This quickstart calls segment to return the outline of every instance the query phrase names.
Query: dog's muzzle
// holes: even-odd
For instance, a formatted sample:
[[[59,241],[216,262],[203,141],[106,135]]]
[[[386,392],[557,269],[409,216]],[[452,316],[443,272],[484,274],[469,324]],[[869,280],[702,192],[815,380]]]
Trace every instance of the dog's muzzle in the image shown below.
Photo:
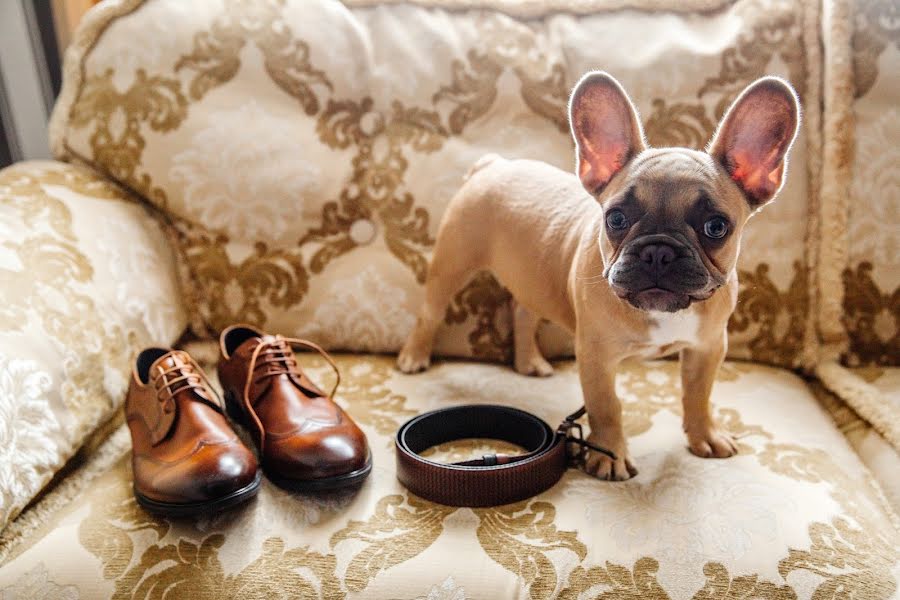
[[[717,287],[694,247],[670,234],[647,234],[634,239],[624,248],[609,272],[609,281],[612,288],[619,296],[639,309],[672,312],[687,308],[694,301],[707,299]]]

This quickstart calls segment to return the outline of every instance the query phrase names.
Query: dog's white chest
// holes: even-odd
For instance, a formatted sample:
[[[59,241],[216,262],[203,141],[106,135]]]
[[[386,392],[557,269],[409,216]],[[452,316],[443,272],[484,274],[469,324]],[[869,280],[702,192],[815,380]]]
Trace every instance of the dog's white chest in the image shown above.
[[[698,338],[699,316],[691,306],[684,310],[673,313],[659,312],[654,311],[650,313],[651,320],[647,340],[642,353],[646,356],[654,356],[664,353],[668,353],[682,347],[695,345]]]

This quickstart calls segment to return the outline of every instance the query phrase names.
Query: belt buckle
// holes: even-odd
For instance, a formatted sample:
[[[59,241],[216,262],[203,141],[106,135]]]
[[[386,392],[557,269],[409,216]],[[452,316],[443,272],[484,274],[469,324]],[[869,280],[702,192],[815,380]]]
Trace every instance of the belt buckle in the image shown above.
[[[584,444],[583,428],[581,424],[572,420],[566,419],[561,423],[557,429],[557,434],[563,436],[566,447],[566,453],[570,467],[583,468],[586,461],[586,457],[588,449]]]
[[[617,460],[616,454],[610,450],[593,444],[584,439],[582,425],[576,422],[571,418],[566,418],[557,429],[557,434],[563,436],[566,447],[566,453],[568,458],[569,466],[585,470],[586,459],[588,451],[594,451],[605,455],[613,460]],[[573,445],[577,450],[573,452],[572,449]],[[577,436],[571,432],[577,432]]]

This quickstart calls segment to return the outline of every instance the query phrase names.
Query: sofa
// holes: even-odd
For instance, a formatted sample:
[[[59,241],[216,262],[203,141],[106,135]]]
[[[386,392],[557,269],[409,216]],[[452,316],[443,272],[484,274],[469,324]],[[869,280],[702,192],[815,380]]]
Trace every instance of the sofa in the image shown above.
[[[49,126],[54,161],[19,162],[0,173],[0,598],[419,598],[886,599],[900,597],[900,152],[900,43],[896,3],[887,0],[267,0],[105,0],[87,14],[65,55],[64,84]],[[427,410],[463,403],[502,403],[532,411],[553,425],[582,404],[570,338],[553,324],[542,324],[538,341],[556,368],[552,378],[527,378],[511,370],[510,296],[490,274],[480,274],[454,297],[439,333],[434,367],[411,377],[394,369],[394,356],[413,325],[439,217],[470,165],[485,152],[539,159],[572,170],[575,158],[564,111],[570,89],[592,67],[612,72],[636,100],[650,144],[702,148],[731,100],[747,83],[767,73],[791,80],[805,110],[783,192],[748,225],[739,264],[741,286],[726,359],[712,392],[716,416],[738,439],[740,454],[725,460],[703,460],[688,453],[681,429],[679,369],[675,360],[627,363],[616,380],[632,455],[641,473],[627,482],[601,482],[573,468],[541,495],[512,505],[473,509],[437,505],[408,493],[395,478],[393,434],[406,419]],[[189,519],[158,518],[140,509],[132,496],[128,436],[121,409],[134,355],[151,344],[185,348],[214,376],[216,334],[235,321],[314,340],[334,352],[344,379],[336,399],[367,432],[375,463],[371,478],[358,490],[303,496],[265,482],[258,498],[241,509]],[[452,442],[428,450],[436,460],[459,460],[506,448],[494,439]],[[328,384],[330,372],[320,357],[298,356],[310,375]]]

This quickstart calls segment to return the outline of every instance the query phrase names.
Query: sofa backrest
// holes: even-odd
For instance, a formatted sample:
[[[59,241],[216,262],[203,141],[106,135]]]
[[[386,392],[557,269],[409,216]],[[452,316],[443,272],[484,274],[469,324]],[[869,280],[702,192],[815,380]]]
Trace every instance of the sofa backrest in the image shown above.
[[[834,142],[835,164],[823,200],[835,216],[823,231],[824,248],[835,250],[822,258],[825,280],[833,286],[823,294],[823,333],[832,339],[843,340],[841,358],[848,365],[900,365],[900,76],[900,10],[895,0],[865,0],[855,3],[854,29],[843,43],[850,47],[846,63],[847,95],[836,98],[837,110],[825,118],[832,121],[826,133]]]
[[[808,361],[815,336],[810,300],[809,251],[818,174],[820,66],[817,3],[786,0],[582,0],[563,13],[553,3],[443,0],[374,3],[370,0],[264,0],[252,1],[112,0],[91,12],[67,57],[64,90],[52,120],[52,145],[58,157],[90,163],[140,194],[165,214],[182,258],[184,285],[198,335],[211,335],[232,322],[245,321],[289,335],[307,336],[333,349],[396,351],[412,326],[441,213],[471,164],[484,153],[540,159],[571,171],[575,159],[564,113],[569,89],[583,72],[600,67],[618,77],[637,103],[651,145],[703,148],[727,105],[749,82],[765,74],[781,75],[795,84],[807,114],[792,155],[787,183],[778,200],[751,220],[740,259],[741,293],[731,325],[730,355],[794,367]],[[508,295],[492,277],[482,274],[455,296],[438,339],[438,353],[494,359],[508,359],[511,339]],[[567,336],[550,325],[541,332],[541,343],[552,356],[572,352]]]

